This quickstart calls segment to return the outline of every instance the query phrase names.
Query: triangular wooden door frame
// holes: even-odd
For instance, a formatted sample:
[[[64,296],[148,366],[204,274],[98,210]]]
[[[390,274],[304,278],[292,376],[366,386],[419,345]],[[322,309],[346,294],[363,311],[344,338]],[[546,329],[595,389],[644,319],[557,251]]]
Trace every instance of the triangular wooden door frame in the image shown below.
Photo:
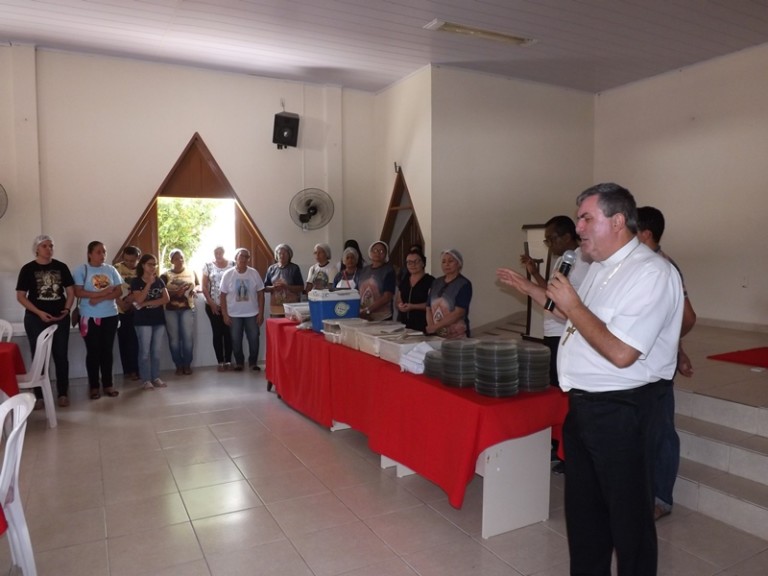
[[[235,227],[236,243],[238,247],[245,247],[251,251],[251,266],[257,269],[263,277],[269,265],[274,262],[273,251],[239,198],[200,135],[196,132],[193,136],[160,186],[116,255],[113,262],[119,261],[125,247],[131,245],[138,246],[143,252],[158,254],[159,248],[157,212],[157,198],[164,197],[205,198],[235,199]]]
[[[390,246],[390,261],[393,265],[399,277],[400,270],[404,264],[404,260],[411,245],[417,244],[424,249],[424,239],[401,166],[397,165],[396,170],[396,177],[384,224],[380,238]],[[408,217],[397,238],[393,238],[398,219],[404,211]],[[405,199],[411,203],[403,204]]]

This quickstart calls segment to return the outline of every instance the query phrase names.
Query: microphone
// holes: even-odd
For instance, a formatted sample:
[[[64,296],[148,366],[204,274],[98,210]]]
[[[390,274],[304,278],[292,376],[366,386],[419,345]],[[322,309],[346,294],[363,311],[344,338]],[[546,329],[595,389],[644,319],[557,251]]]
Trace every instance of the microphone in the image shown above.
[[[576,253],[572,250],[568,250],[563,254],[561,263],[558,271],[563,275],[567,277],[576,261]],[[554,311],[555,305],[551,298],[547,298],[544,307],[546,311]]]

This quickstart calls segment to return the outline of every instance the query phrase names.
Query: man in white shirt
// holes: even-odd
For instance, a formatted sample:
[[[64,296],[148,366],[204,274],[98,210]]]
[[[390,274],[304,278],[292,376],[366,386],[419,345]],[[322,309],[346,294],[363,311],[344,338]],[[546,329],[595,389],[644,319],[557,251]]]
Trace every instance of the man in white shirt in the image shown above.
[[[562,430],[566,463],[565,506],[572,575],[610,575],[612,555],[615,550],[619,576],[655,576],[657,572],[657,552],[652,481],[653,443],[659,393],[674,375],[683,309],[683,292],[679,275],[669,262],[638,241],[636,201],[627,189],[609,182],[588,188],[577,199],[577,227],[583,254],[593,262],[577,294],[564,275],[556,272],[545,293],[556,303],[556,312],[568,319],[558,355],[558,370],[561,389],[569,393],[570,408]],[[519,282],[505,270],[498,270],[499,280],[516,287]]]
[[[582,257],[574,222],[569,216],[559,215],[548,220],[545,225],[545,244],[549,249],[552,255],[557,257],[551,269],[552,272],[558,270],[562,262],[562,255],[569,250],[576,252],[576,260],[568,277],[574,289],[578,290],[587,272],[589,265]],[[565,319],[548,312],[544,312],[543,325],[544,344],[551,350],[550,363],[550,384],[557,387],[559,383],[557,372],[557,353],[560,340],[566,325]],[[535,285],[542,289],[546,290],[547,280],[541,275],[536,261],[527,255],[521,255],[521,262],[525,267]]]

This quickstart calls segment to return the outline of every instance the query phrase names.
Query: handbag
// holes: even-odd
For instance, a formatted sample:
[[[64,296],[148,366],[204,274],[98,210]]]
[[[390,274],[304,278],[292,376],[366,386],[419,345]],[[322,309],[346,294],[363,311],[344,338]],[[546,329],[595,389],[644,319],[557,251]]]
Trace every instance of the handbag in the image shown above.
[[[79,308],[80,302],[80,298],[77,298],[74,308],[71,310],[70,317],[71,326],[75,327],[79,325],[80,317],[81,316]],[[84,265],[85,273],[87,277],[87,265]]]
[[[70,317],[72,327],[76,327],[79,323],[80,319],[79,300],[78,299],[75,306],[71,312]]]

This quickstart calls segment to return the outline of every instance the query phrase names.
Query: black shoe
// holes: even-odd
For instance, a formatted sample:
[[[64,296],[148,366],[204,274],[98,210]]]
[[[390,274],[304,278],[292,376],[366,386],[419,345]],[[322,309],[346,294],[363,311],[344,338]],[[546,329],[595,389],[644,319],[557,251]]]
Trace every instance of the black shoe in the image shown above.
[[[552,473],[556,475],[560,475],[565,474],[565,466],[563,461],[558,461],[551,469]]]
[[[258,365],[254,365],[251,367],[253,371],[257,371],[257,372],[261,371],[261,369]]]

